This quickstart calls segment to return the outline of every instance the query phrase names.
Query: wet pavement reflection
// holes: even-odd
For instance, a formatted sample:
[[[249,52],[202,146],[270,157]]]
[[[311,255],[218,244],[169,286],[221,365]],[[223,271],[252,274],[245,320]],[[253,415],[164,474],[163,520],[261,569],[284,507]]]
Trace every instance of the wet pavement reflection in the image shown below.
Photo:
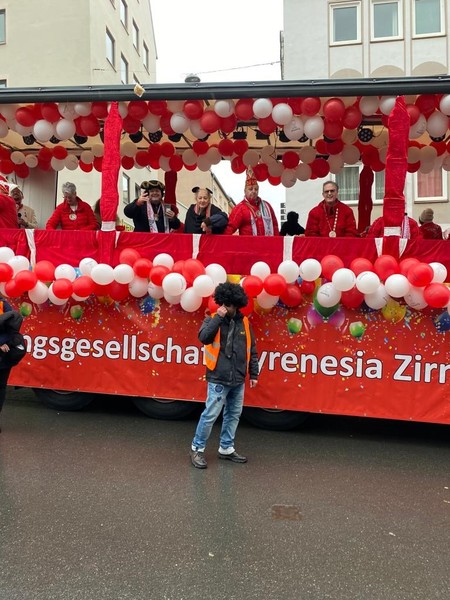
[[[449,427],[322,416],[312,417],[302,429],[284,433],[260,430],[241,422],[236,448],[250,458],[246,465],[217,460],[218,431],[216,427],[207,450],[208,470],[193,469],[188,455],[197,415],[186,421],[160,421],[147,418],[122,399],[100,398],[82,412],[54,412],[42,406],[29,390],[10,390],[2,416],[0,440],[0,600],[191,600],[390,599],[447,598],[450,585],[448,538],[450,520]]]

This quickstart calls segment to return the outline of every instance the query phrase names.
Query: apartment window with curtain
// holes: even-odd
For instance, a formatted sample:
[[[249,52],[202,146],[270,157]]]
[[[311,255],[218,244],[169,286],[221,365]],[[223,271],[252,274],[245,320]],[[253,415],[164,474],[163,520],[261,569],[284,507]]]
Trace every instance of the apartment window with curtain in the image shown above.
[[[137,25],[133,19],[132,28],[132,34],[133,44],[135,48],[138,52],[139,54],[139,29]]]
[[[129,204],[131,200],[130,195],[130,177],[124,173],[122,173],[122,199],[124,204]]]
[[[417,172],[415,180],[416,193],[415,195],[417,202],[423,202],[433,200],[447,200],[447,178],[442,176],[448,172],[442,170],[442,168],[438,167],[433,169],[430,173],[425,173]]]
[[[329,5],[329,21],[330,29],[329,33],[331,45],[342,45],[361,42],[361,2],[356,2],[338,3]]]
[[[444,28],[443,17],[444,11],[443,0],[413,0],[413,29],[415,37],[439,35],[444,33]]]
[[[2,44],[6,43],[6,11],[4,10],[0,10],[0,44]]]
[[[359,181],[362,165],[355,165],[353,166],[346,166],[335,176],[335,180],[339,187],[339,192],[338,196],[341,201],[351,204],[357,204],[359,200]],[[372,199],[373,203],[382,203],[384,197],[385,179],[385,171],[374,172],[374,182],[372,186]]]
[[[128,29],[128,6],[127,4],[124,0],[120,0],[120,19],[125,28]]]
[[[371,40],[376,40],[397,39],[401,38],[403,34],[402,23],[402,4],[401,0],[372,0],[371,7]]]
[[[121,76],[121,82],[124,84],[128,84],[128,63],[124,56],[121,54],[120,68]]]
[[[106,31],[106,57],[107,59],[114,68],[115,65],[115,41],[111,33],[107,30]]]

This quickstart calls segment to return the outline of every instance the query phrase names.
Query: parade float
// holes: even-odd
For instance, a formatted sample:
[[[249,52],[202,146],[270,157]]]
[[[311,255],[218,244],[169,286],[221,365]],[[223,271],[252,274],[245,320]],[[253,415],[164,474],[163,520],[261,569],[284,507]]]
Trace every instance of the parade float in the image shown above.
[[[91,402],[93,393],[125,395],[151,417],[176,418],[188,415],[205,395],[203,351],[196,334],[206,311],[214,311],[214,287],[225,279],[241,283],[251,300],[245,310],[255,330],[260,358],[260,384],[246,394],[246,416],[260,426],[279,428],[295,426],[310,412],[446,423],[450,422],[449,288],[450,248],[448,241],[401,238],[405,210],[404,185],[406,173],[439,167],[450,171],[450,147],[447,140],[450,109],[450,78],[437,78],[324,82],[271,82],[252,84],[184,84],[180,86],[149,86],[137,92],[130,87],[23,90],[0,91],[0,172],[12,181],[29,177],[32,170],[53,171],[63,167],[102,172],[101,214],[103,225],[100,231],[0,230],[0,290],[23,315],[28,354],[11,375],[10,384],[33,388],[49,405],[61,409],[79,409]],[[161,168],[172,185],[181,169],[207,170],[219,160],[229,161],[232,172],[241,173],[251,166],[257,180],[287,187],[310,178],[330,178],[347,164],[364,163],[357,223],[361,232],[370,221],[370,180],[376,170],[385,170],[384,238],[347,238],[263,237],[133,233],[114,229],[118,202],[117,180],[120,167]],[[246,140],[232,134],[246,129]]]

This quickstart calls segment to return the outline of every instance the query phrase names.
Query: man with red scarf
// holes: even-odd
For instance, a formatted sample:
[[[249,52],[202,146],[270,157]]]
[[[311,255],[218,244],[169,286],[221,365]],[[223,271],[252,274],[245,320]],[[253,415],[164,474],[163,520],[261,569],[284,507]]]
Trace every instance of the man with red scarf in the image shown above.
[[[228,225],[224,233],[227,234],[232,234],[239,230],[239,235],[257,235],[255,236],[279,235],[278,223],[273,209],[269,203],[263,200],[258,196],[259,188],[258,183],[250,167],[247,171],[245,186],[245,198],[238,204],[234,207],[229,216]]]
[[[0,176],[0,228],[11,228],[18,229],[19,227],[17,212],[15,202],[10,196],[11,191],[17,187],[15,184],[8,183],[4,177]]]
[[[55,229],[59,228],[65,230],[97,230],[99,225],[90,205],[82,200],[77,196],[77,192],[75,184],[66,181],[62,186],[64,201],[58,205],[48,221],[47,220],[46,229]]]
[[[336,182],[330,180],[323,183],[323,200],[316,206],[309,213],[306,225],[305,236],[328,237],[358,237],[355,218],[352,209],[338,199],[338,186]]]

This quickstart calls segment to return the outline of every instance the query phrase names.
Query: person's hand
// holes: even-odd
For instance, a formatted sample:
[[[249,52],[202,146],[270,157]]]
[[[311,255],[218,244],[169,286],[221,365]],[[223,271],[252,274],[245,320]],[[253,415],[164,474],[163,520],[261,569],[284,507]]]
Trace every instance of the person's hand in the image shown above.
[[[18,221],[19,225],[23,227],[27,227],[28,224],[23,218],[19,218]]]
[[[446,229],[443,233],[443,239],[448,240],[450,236],[450,228]]]
[[[166,208],[165,213],[168,218],[171,219],[175,217],[175,212],[169,208]]]
[[[202,222],[200,226],[203,232],[207,233],[211,230],[210,229],[206,224],[207,223]]]
[[[217,314],[221,317],[225,317],[227,314],[227,310],[225,306],[220,306],[217,310]]]
[[[5,344],[0,345],[0,350],[3,352],[9,352],[10,348],[9,348],[8,344],[4,343]]]
[[[141,206],[145,203],[148,202],[148,192],[145,192],[143,191],[138,199],[136,203],[137,205]]]
[[[257,380],[255,379],[250,379],[250,388],[252,388],[256,387],[257,383]]]

